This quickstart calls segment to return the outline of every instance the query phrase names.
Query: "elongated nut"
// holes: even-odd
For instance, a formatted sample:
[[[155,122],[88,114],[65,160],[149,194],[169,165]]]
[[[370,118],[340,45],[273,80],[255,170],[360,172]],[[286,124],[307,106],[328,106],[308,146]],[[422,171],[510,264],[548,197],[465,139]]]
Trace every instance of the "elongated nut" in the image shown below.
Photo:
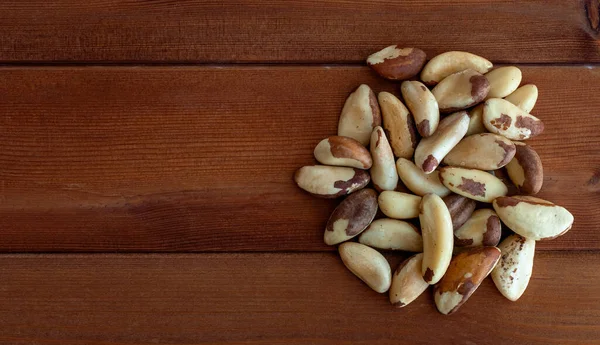
[[[465,109],[475,105],[484,100],[488,94],[490,87],[489,83],[485,76],[473,70],[465,70],[451,75],[447,77],[434,87],[432,93],[437,100],[440,112],[447,113]]]
[[[522,77],[520,69],[514,66],[508,66],[495,69],[485,74],[485,77],[489,80],[490,88],[487,98],[502,98],[508,96],[517,89],[521,81]]]
[[[423,197],[420,207],[420,213],[419,217],[421,226],[423,242],[423,251],[424,255],[423,259],[422,268],[423,279],[430,284],[436,284],[444,275],[452,257],[453,245],[453,237],[452,222],[450,214],[446,206],[441,198],[434,194],[428,194]]]
[[[442,198],[447,207],[450,213],[452,220],[453,230],[457,230],[459,228],[470,218],[476,207],[476,202],[473,200],[457,194],[452,193],[452,194]]]
[[[414,121],[408,110],[397,97],[387,92],[380,92],[378,97],[381,107],[385,131],[394,153],[396,157],[411,158],[417,143],[417,136]]]
[[[491,274],[491,276],[496,286],[503,296],[512,301],[518,300],[526,290],[528,284],[532,274],[535,250],[535,241],[516,234],[507,237],[498,247],[502,254],[501,258]]]
[[[373,162],[370,172],[372,181],[376,189],[380,191],[385,190],[394,190],[398,183],[398,176],[394,160],[394,156],[383,129],[380,127],[376,127],[372,134],[370,147],[372,156]]]
[[[536,240],[552,239],[562,235],[571,229],[574,218],[569,211],[562,207],[545,200],[529,196],[514,196],[510,197],[501,197],[494,200],[493,207],[503,223],[516,233],[529,239]]]
[[[477,247],[456,255],[452,260],[444,277],[436,286],[434,290],[434,297],[437,308],[440,313],[448,315],[457,311],[469,298],[494,268],[499,260],[501,253],[499,249],[495,247]]]
[[[495,246],[499,243],[501,235],[501,226],[500,219],[492,209],[480,209],[475,211],[469,219],[458,229],[454,233],[454,242],[455,246],[460,247]]]
[[[315,165],[313,166],[305,166],[297,170],[294,177],[295,181],[299,187],[317,197],[330,198],[335,198],[346,195],[363,188],[370,182],[370,175],[366,171],[354,168],[325,166],[323,165]]]
[[[443,162],[447,165],[484,170],[495,170],[505,166],[513,159],[516,151],[515,145],[508,139],[496,134],[488,133],[482,133],[463,138],[445,157]]]
[[[419,209],[419,205],[421,201],[421,197],[419,196],[401,192],[391,191],[383,191],[378,198],[379,207],[386,216],[396,219],[409,219],[418,217]]]
[[[392,80],[403,80],[411,78],[419,73],[426,60],[426,53],[417,48],[399,48],[396,44],[385,48],[371,55],[367,59],[367,64],[375,71],[384,78]]]
[[[421,252],[423,249],[423,241],[421,235],[415,226],[404,221],[387,218],[381,218],[372,222],[364,232],[359,236],[359,242],[366,245],[374,248],[390,250],[398,250],[416,252]]]
[[[465,136],[470,136],[476,134],[488,132],[483,123],[483,108],[484,104],[480,104],[475,107],[469,111],[469,126],[467,132]]]
[[[460,141],[464,136],[468,128],[469,118],[466,112],[462,111],[446,117],[442,120],[438,128],[434,134],[427,138],[423,138],[418,145],[415,151],[415,164],[421,168],[427,174],[433,172],[444,158]]]
[[[377,200],[377,193],[372,189],[363,189],[350,195],[338,205],[331,215],[327,223],[324,235],[324,240],[327,245],[334,245],[348,240],[356,236],[366,229],[373,220],[377,212],[378,207]]]
[[[429,89],[424,85],[417,81],[404,81],[401,86],[401,92],[404,99],[414,118],[417,130],[421,136],[428,137],[434,133],[438,126],[440,115],[437,101]]]
[[[543,182],[543,168],[541,160],[538,154],[532,147],[520,142],[515,142],[516,154],[506,167],[507,172],[511,181],[518,187],[520,192],[524,194],[537,194],[541,189]]]
[[[423,257],[423,253],[418,253],[407,259],[399,265],[392,277],[392,283],[389,291],[390,301],[392,305],[398,308],[404,307],[413,301],[425,291],[429,285],[428,283],[424,281],[421,273],[421,269]]]
[[[532,138],[542,133],[544,129],[544,125],[542,121],[534,116],[528,113],[511,103],[503,99],[497,98],[487,99],[484,106],[483,117],[484,125],[490,132],[502,135],[511,140],[524,140]]]
[[[536,85],[532,84],[528,84],[520,87],[513,92],[509,95],[504,98],[506,100],[510,102],[520,108],[525,112],[530,113],[534,107],[536,103],[538,96],[538,89]]]
[[[379,293],[383,293],[389,290],[391,282],[391,269],[387,261],[384,256],[374,249],[362,244],[353,242],[345,242],[340,245],[338,249],[342,260],[345,266],[354,274],[374,290]]]
[[[371,156],[368,150],[359,142],[352,138],[339,136],[332,136],[321,141],[314,149],[314,157],[321,163],[327,165],[352,167],[362,169],[369,169],[372,164]]]
[[[340,116],[338,127],[338,136],[344,136],[352,138],[356,140],[366,147],[369,143],[371,134],[374,128],[381,125],[381,118],[380,109],[375,95],[368,85],[361,84],[354,92],[350,94],[345,103]]]
[[[484,58],[467,52],[455,51],[451,51],[440,54],[434,57],[426,64],[421,73],[421,80],[428,85],[435,85],[441,81],[449,75],[469,69],[476,71],[481,74],[487,73],[493,66],[491,62]]]
[[[454,167],[448,166],[440,169],[440,179],[447,188],[453,192],[472,199],[483,202],[491,203],[495,198],[506,195],[508,191],[506,186],[500,179],[489,173],[480,170]]]
[[[411,191],[419,196],[423,196],[429,193],[435,194],[441,197],[447,196],[450,192],[441,182],[439,176],[439,171],[435,171],[429,174],[426,174],[410,160],[402,158],[399,158],[396,163],[397,171],[400,178],[405,186]]]

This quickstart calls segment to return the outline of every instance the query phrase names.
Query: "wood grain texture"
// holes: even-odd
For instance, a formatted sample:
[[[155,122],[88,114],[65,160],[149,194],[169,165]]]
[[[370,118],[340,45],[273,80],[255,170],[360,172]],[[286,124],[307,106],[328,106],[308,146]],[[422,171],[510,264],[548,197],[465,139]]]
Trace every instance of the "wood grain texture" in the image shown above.
[[[266,254],[124,255],[0,255],[0,343],[5,344],[119,345],[144,344],[271,344],[276,343],[309,344],[396,344],[400,342],[412,344],[600,344],[600,301],[597,297],[600,273],[596,268],[600,253],[569,253],[543,252],[537,254],[533,277],[528,289],[519,301],[511,302],[502,297],[489,277],[462,308],[450,317],[436,312],[430,290],[404,309],[395,309],[389,303],[387,295],[375,293],[348,271],[335,253]],[[399,262],[399,257],[392,257],[393,267]]]
[[[225,1],[145,1],[99,0],[86,1],[4,0],[0,5],[0,62],[92,62],[97,63],[150,62],[168,63],[269,62],[362,62],[368,54],[394,43],[422,48],[431,56],[450,50],[465,50],[482,55],[496,62],[546,63],[569,62],[600,62],[600,46],[598,42],[598,0],[553,0],[503,1],[487,0],[434,1],[425,0],[391,1],[328,0],[316,2],[311,0],[293,1],[280,0],[266,1],[251,0]]]
[[[313,147],[323,138],[336,133],[338,115],[347,94],[363,81],[377,90],[394,91],[397,87],[374,76],[366,67],[295,67],[109,68],[0,68],[0,205],[0,252],[72,251],[310,251],[333,250],[323,244],[322,235],[328,217],[338,201],[315,199],[296,187],[291,176],[301,165],[314,164]],[[545,180],[541,196],[568,208],[576,216],[573,230],[557,240],[538,243],[540,249],[600,249],[600,216],[595,205],[600,202],[599,97],[600,69],[581,67],[523,67],[524,81],[538,84],[541,95],[533,113],[545,121],[546,132],[531,142],[544,162]]]

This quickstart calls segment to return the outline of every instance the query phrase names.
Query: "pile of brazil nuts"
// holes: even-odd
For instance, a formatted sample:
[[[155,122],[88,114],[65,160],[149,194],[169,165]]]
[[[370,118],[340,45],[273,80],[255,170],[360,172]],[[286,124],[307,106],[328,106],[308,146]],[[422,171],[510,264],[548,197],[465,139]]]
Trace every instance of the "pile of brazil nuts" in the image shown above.
[[[317,197],[329,198],[346,197],[331,214],[325,229],[324,240],[327,245],[337,245],[343,264],[372,289],[380,293],[389,292],[390,303],[398,308],[408,305],[432,285],[435,303],[440,313],[451,314],[467,301],[486,277],[490,274],[499,291],[511,301],[516,301],[524,293],[532,273],[536,241],[556,238],[570,230],[574,219],[570,212],[554,203],[531,196],[539,192],[543,182],[542,163],[534,148],[523,142],[542,133],[544,126],[541,120],[530,114],[538,97],[537,87],[531,84],[520,86],[522,75],[518,68],[512,66],[496,68],[487,59],[467,52],[453,51],[441,54],[426,62],[426,54],[418,48],[399,48],[395,44],[369,56],[366,63],[383,78],[401,82],[398,95],[383,91],[377,95],[364,83],[348,96],[340,115],[337,135],[321,140],[314,149],[314,156],[321,165],[305,166],[296,171],[294,178],[299,187]],[[377,250],[397,250],[417,253],[400,264],[393,274],[387,259]],[[500,243],[503,226],[513,231]],[[387,217],[374,220],[379,209]]]

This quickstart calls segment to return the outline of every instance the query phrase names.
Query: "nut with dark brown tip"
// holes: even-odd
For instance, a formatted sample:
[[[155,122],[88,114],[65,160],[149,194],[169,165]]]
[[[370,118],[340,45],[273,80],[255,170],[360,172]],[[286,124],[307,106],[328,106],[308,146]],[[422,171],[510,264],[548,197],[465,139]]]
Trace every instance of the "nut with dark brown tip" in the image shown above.
[[[314,149],[314,157],[321,163],[327,165],[352,167],[362,169],[369,169],[372,165],[372,160],[369,151],[359,142],[352,138],[339,136],[332,136],[321,141]]]
[[[390,301],[392,305],[398,308],[404,307],[413,301],[425,291],[429,285],[422,277],[421,270],[423,255],[424,254],[420,253],[412,256],[401,263],[392,276],[392,281],[389,293]]]
[[[452,194],[442,198],[447,207],[450,213],[452,221],[453,229],[456,230],[462,226],[471,216],[475,209],[477,204],[476,201],[457,194],[452,193]]]
[[[490,88],[490,84],[484,75],[472,70],[465,70],[451,75],[447,77],[434,87],[432,93],[437,100],[440,112],[447,113],[459,111],[473,106],[484,100],[488,93]]]
[[[334,245],[348,240],[356,236],[368,227],[374,218],[378,210],[377,197],[377,193],[372,189],[363,189],[350,195],[338,205],[331,215],[327,223],[324,235],[324,240],[327,245]]]
[[[371,134],[374,128],[381,125],[381,117],[379,105],[376,96],[368,85],[362,84],[353,92],[347,98],[339,118],[338,129],[338,136],[343,136],[353,138],[366,147],[369,143]]]
[[[423,279],[430,284],[436,284],[444,275],[452,257],[453,245],[453,237],[452,222],[449,211],[441,198],[434,194],[427,194],[422,198],[419,216],[423,241],[423,251],[424,255],[423,259],[422,268]]]
[[[490,132],[498,134],[512,140],[526,140],[534,137],[542,133],[544,129],[544,125],[542,121],[536,117],[528,113],[506,100],[498,98],[491,98],[486,101],[484,105],[483,116],[483,121],[485,126]]]
[[[417,133],[415,127],[413,118],[406,107],[397,97],[390,93],[386,92],[382,92],[377,96],[380,104],[383,120],[383,125],[390,144],[396,157],[408,158],[412,158],[417,142]]]
[[[461,253],[455,256],[452,260],[444,276],[434,289],[434,298],[438,311],[443,314],[448,315],[457,311],[469,298],[495,267],[501,255],[500,249],[493,247],[477,247]]]
[[[376,127],[373,131],[371,138],[371,143],[370,147],[373,163],[370,171],[373,184],[378,191],[387,190],[393,190],[397,187],[398,181],[398,176],[395,163],[395,159],[391,148],[384,131],[381,127]]]
[[[434,133],[438,126],[440,117],[438,103],[431,91],[423,84],[417,81],[404,81],[401,86],[401,92],[404,99],[414,118],[417,130],[422,137],[428,137]]]
[[[454,231],[454,242],[455,246],[460,247],[495,246],[499,243],[501,235],[501,223],[499,218],[493,210],[489,209],[480,209],[475,211],[469,219],[458,229]]]
[[[511,180],[523,194],[537,194],[541,189],[544,177],[542,163],[540,158],[536,151],[531,146],[515,141],[516,153],[514,157],[505,168]]]
[[[512,141],[500,135],[489,133],[482,133],[463,138],[446,156],[443,161],[446,165],[477,169],[482,170],[495,170],[505,166],[513,159],[516,149]]]
[[[418,74],[426,61],[426,53],[417,48],[400,48],[396,45],[392,45],[370,55],[367,59],[367,64],[376,72],[381,76],[387,79],[394,80],[404,80],[409,79]]]
[[[481,74],[487,73],[493,66],[491,62],[484,58],[471,53],[459,51],[451,51],[440,54],[434,57],[426,64],[421,73],[421,80],[427,85],[435,85],[450,75],[469,69],[476,71]]]
[[[363,170],[354,168],[326,166],[322,165],[315,165],[311,166],[305,166],[297,170],[294,176],[295,181],[299,187],[315,196],[325,198],[335,198],[346,195],[363,188],[370,182],[370,177],[369,173]]]

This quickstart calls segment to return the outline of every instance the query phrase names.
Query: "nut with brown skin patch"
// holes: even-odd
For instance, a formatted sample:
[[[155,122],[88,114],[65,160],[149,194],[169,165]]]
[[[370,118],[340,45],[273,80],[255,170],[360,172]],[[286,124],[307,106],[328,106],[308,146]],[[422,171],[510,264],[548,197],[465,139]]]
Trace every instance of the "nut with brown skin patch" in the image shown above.
[[[443,198],[443,200],[447,207],[450,213],[452,221],[453,226],[453,230],[457,230],[459,228],[470,218],[476,207],[476,202],[473,200],[457,194],[451,194]]]
[[[508,191],[507,187],[500,179],[489,173],[480,170],[446,166],[440,169],[440,179],[445,186],[453,192],[478,201],[491,203],[495,198],[506,195]]]
[[[399,220],[387,218],[382,218],[373,221],[359,237],[359,242],[373,248],[388,250],[397,250],[415,252],[421,252],[423,249],[423,241],[421,235],[415,226],[407,222]]]
[[[508,139],[496,134],[488,133],[482,133],[463,138],[446,156],[443,161],[446,165],[485,170],[496,170],[506,165],[514,157],[516,150],[515,145]]]
[[[434,284],[438,282],[445,273],[452,257],[453,239],[452,221],[448,209],[442,199],[438,196],[434,194],[427,194],[422,198],[419,216],[423,241],[423,262],[421,267],[424,280],[430,284]]]
[[[543,122],[534,116],[524,111],[515,105],[503,99],[497,98],[491,98],[486,101],[483,110],[483,122],[485,126],[490,132],[501,135],[512,140],[524,140],[532,138],[542,133],[544,127]]]
[[[443,314],[449,315],[457,311],[469,298],[494,268],[500,258],[501,253],[499,249],[495,247],[477,247],[459,254],[453,258],[443,278],[434,288],[434,298],[438,311]]]
[[[391,282],[391,269],[385,257],[376,250],[362,244],[353,242],[344,242],[338,248],[339,254],[345,266],[354,274],[374,290],[379,293],[383,293],[389,290]]]
[[[507,164],[506,169],[510,179],[519,189],[521,193],[528,194],[537,194],[541,189],[544,177],[542,163],[540,158],[536,151],[530,146],[523,143],[515,142],[516,153],[513,159]]]
[[[392,94],[387,92],[381,92],[378,96],[384,121],[384,127],[394,153],[395,157],[411,158],[417,143],[417,134],[413,119],[408,110],[400,100]]]
[[[426,64],[421,73],[421,80],[423,80],[426,85],[434,85],[438,83],[448,76],[453,74],[459,72],[469,69],[476,71],[481,74],[487,73],[493,66],[491,62],[484,58],[467,52],[455,51],[451,51],[440,54],[434,57]]]
[[[486,98],[502,98],[508,96],[516,90],[521,82],[522,76],[520,69],[514,66],[505,66],[493,70],[485,74],[485,76],[489,82],[490,86],[489,92]]]
[[[426,60],[426,53],[417,48],[399,48],[396,44],[385,48],[371,55],[367,59],[367,64],[376,72],[381,76],[387,79],[394,80],[404,80],[409,79],[417,75],[423,66]]]
[[[368,85],[362,84],[353,92],[348,96],[341,113],[338,125],[338,136],[343,136],[353,138],[365,146],[369,145],[370,136],[374,128],[381,125],[381,116],[379,106],[375,95]]]
[[[314,157],[321,163],[327,165],[352,167],[362,169],[369,169],[372,165],[372,160],[369,151],[359,142],[351,138],[338,136],[332,136],[321,141],[314,149]]]
[[[390,303],[397,308],[403,307],[409,304],[413,301],[425,291],[429,285],[422,277],[421,270],[423,255],[424,254],[418,253],[407,259],[399,265],[392,277],[392,283],[389,291]]]
[[[440,115],[437,101],[432,93],[421,83],[417,81],[406,81],[402,83],[401,88],[402,95],[415,120],[417,129],[420,135],[424,137],[428,137],[434,133],[438,127]]]
[[[545,200],[529,196],[514,196],[510,197],[501,197],[494,200],[493,205],[494,209],[504,224],[516,233],[528,239],[537,240],[552,239],[562,235],[571,229],[574,219],[573,215],[569,211],[562,207]]]
[[[443,119],[434,134],[427,138],[423,138],[415,150],[415,164],[421,168],[427,174],[433,172],[444,158],[459,142],[464,136],[468,128],[469,118],[466,112],[462,111],[448,116]]]
[[[526,290],[528,284],[532,274],[536,241],[527,239],[517,234],[514,234],[507,237],[498,247],[501,251],[502,255],[498,263],[492,272],[491,276],[498,290],[508,299],[512,301],[518,300]]]
[[[499,243],[501,235],[501,224],[499,218],[493,210],[489,209],[480,209],[475,211],[469,219],[458,229],[454,231],[455,240],[454,243],[458,247],[496,246]]]
[[[381,127],[376,127],[373,132],[371,138],[371,144],[370,149],[373,162],[370,172],[372,181],[376,189],[380,191],[385,190],[394,190],[398,183],[398,176],[393,153],[389,143],[383,130]]]
[[[348,240],[356,236],[368,227],[374,218],[378,210],[377,197],[377,193],[371,189],[363,189],[350,195],[338,205],[331,215],[327,223],[324,235],[324,240],[327,245],[334,245]]]
[[[305,166],[297,170],[294,176],[295,183],[301,188],[315,196],[325,198],[335,198],[346,195],[363,188],[370,182],[370,176],[368,172],[356,168],[338,167],[318,165],[312,166]]]
[[[485,76],[473,70],[465,70],[451,75],[442,80],[432,91],[438,103],[439,109],[441,113],[448,113],[453,112],[471,107],[484,100],[488,93],[489,89],[489,84]]]

